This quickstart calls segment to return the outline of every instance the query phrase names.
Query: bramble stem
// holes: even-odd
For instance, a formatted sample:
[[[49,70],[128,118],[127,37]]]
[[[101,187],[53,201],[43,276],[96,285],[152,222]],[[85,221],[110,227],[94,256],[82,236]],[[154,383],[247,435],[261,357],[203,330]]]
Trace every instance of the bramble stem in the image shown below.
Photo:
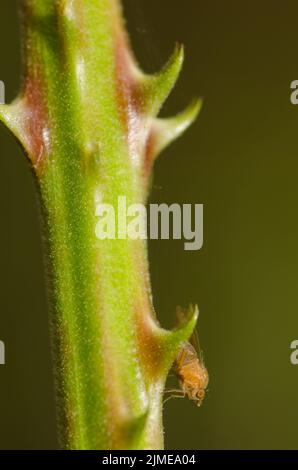
[[[23,88],[19,96],[11,105],[0,105],[0,118],[21,143],[34,169],[42,201],[48,246],[52,308],[51,319],[61,437],[62,447],[74,449],[160,449],[164,446],[161,414],[163,389],[168,371],[182,343],[190,336],[196,322],[197,312],[193,311],[188,323],[173,332],[162,330],[156,318],[151,299],[146,246],[145,241],[128,239],[100,240],[96,237],[97,205],[101,202],[117,207],[118,196],[125,196],[128,204],[145,203],[152,166],[157,153],[182,132],[196,117],[200,106],[198,101],[176,118],[162,120],[156,117],[178,76],[183,60],[183,50],[178,46],[169,62],[159,74],[147,77],[138,69],[131,52],[122,22],[121,10],[118,0],[22,0],[23,46],[25,71]]]

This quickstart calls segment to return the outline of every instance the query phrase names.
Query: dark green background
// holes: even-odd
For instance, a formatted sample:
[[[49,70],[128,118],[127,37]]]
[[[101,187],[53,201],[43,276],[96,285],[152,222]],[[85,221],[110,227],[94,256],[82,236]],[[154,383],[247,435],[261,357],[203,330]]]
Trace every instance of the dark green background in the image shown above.
[[[298,337],[298,232],[297,213],[298,191],[298,108],[290,104],[290,82],[298,78],[298,1],[180,0],[124,0],[128,24],[139,61],[147,71],[155,71],[164,63],[177,40],[186,45],[186,63],[179,84],[164,109],[166,114],[178,111],[196,95],[204,97],[204,108],[198,121],[187,134],[165,152],[156,164],[152,201],[204,203],[204,248],[197,252],[185,252],[181,241],[153,241],[150,246],[151,270],[155,303],[162,325],[173,325],[176,304],[198,302],[201,314],[199,324],[200,339],[210,375],[209,393],[200,410],[187,400],[172,400],[165,407],[166,446],[173,449],[256,448],[297,448],[298,400],[298,367],[290,364],[290,342]],[[1,220],[0,243],[0,339],[6,343],[7,366],[0,366],[0,448],[56,448],[57,444],[43,264],[38,209],[33,180],[24,157],[11,137],[0,128],[0,198]],[[20,78],[20,50],[16,1],[2,0],[0,4],[0,79],[5,81],[7,103],[17,94]]]

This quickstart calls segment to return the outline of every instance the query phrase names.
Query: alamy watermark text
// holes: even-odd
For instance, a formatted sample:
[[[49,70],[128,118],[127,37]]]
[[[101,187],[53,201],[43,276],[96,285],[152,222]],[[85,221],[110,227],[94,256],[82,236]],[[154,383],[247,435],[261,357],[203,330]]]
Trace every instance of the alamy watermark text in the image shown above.
[[[181,204],[174,203],[170,205],[164,204],[150,204],[148,208],[142,204],[127,204],[126,196],[119,196],[116,205],[100,203],[96,204],[96,217],[98,217],[95,233],[97,238],[101,240],[108,239],[150,239],[154,240],[158,239],[167,240],[171,238],[177,240],[181,239],[185,240],[184,245],[184,249],[188,251],[192,251],[201,249],[203,245],[203,204]]]

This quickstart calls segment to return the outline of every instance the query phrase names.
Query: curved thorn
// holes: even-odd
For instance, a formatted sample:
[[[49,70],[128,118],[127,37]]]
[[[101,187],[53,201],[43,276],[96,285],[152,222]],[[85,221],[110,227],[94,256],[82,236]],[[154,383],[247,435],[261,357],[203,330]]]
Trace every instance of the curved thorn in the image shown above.
[[[203,99],[194,99],[186,109],[174,117],[170,118],[162,118],[154,119],[152,126],[152,138],[153,136],[152,157],[153,160],[171,143],[185,132],[197,118],[202,107]]]
[[[0,107],[0,122],[1,122],[9,129],[11,129],[11,120],[12,116],[10,105],[2,104],[1,102]]]
[[[171,331],[167,331],[163,330],[162,347],[164,351],[164,361],[163,365],[169,369],[177,356],[180,350],[183,343],[189,340],[196,326],[197,320],[198,320],[199,312],[197,305],[190,305],[187,311],[183,322],[179,321],[178,325],[175,329]]]
[[[140,436],[144,430],[145,426],[146,427],[149,414],[149,407],[147,407],[147,408],[143,413],[126,423],[125,431],[126,439],[132,440],[133,441],[137,441]]]
[[[26,143],[26,137],[23,132],[23,128],[24,118],[22,110],[22,99],[17,99],[10,104],[0,104],[0,121],[13,135],[20,143],[24,148],[27,152]]]
[[[181,71],[184,59],[184,50],[183,45],[177,44],[173,53],[168,61],[159,73],[149,76],[144,76],[141,88],[141,104],[143,113],[147,116],[156,117],[175,84]]]

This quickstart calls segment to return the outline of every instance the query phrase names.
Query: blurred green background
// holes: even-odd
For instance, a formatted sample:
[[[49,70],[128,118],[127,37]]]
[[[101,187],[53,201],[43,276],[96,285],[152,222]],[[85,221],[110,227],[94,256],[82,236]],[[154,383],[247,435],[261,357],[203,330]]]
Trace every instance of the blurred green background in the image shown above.
[[[298,367],[290,364],[290,342],[298,337],[298,230],[297,213],[298,191],[298,108],[290,104],[290,82],[298,78],[298,5],[296,0],[275,1],[199,0],[124,0],[125,11],[135,51],[140,62],[147,71],[156,71],[167,59],[176,41],[183,42],[186,48],[185,67],[178,85],[162,113],[169,114],[178,111],[197,95],[204,97],[204,107],[198,120],[187,134],[164,152],[156,164],[151,202],[204,203],[204,248],[197,252],[185,252],[182,241],[151,241],[150,260],[155,305],[162,325],[171,326],[174,321],[176,305],[197,302],[200,308],[199,335],[210,377],[209,393],[201,409],[186,400],[170,400],[165,409],[166,446],[170,449],[206,449],[297,448],[298,398]],[[0,198],[1,220],[0,243],[0,338],[6,345],[7,365],[0,368],[0,449],[57,448],[46,298],[38,207],[33,180],[25,159],[16,144],[2,127],[0,133]],[[20,47],[16,1],[2,0],[0,4],[0,79],[6,83],[6,103],[15,97],[20,83]]]

